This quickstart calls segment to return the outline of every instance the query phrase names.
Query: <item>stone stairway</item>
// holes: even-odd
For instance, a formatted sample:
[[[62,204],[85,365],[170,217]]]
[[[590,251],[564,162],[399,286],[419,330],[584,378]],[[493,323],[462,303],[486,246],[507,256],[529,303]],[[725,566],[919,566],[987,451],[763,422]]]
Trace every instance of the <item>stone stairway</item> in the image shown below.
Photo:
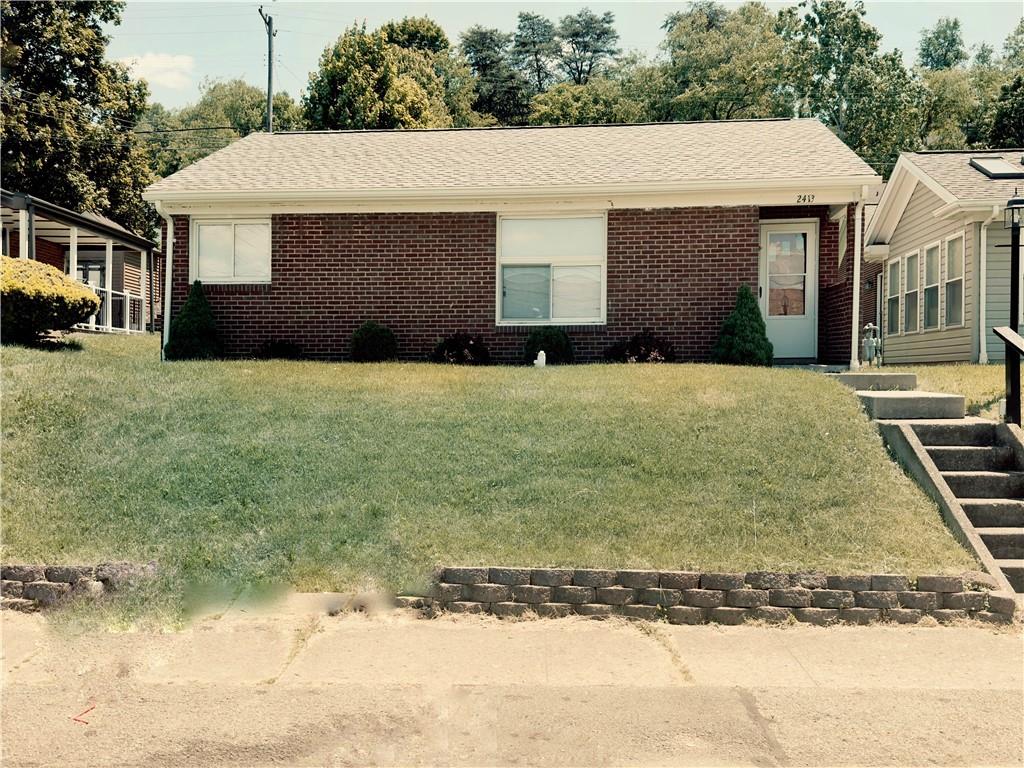
[[[962,423],[912,425],[913,429],[953,495],[957,500],[989,553],[1016,592],[1024,594],[1024,461],[1007,438],[1008,431],[991,422]]]

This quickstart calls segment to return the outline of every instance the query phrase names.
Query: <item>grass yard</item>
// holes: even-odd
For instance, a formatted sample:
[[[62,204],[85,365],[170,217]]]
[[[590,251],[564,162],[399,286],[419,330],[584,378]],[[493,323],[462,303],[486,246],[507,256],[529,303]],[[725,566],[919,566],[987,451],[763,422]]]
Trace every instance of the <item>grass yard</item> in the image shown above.
[[[940,364],[909,366],[885,366],[882,370],[889,372],[902,372],[915,373],[918,378],[918,388],[925,391],[941,392],[964,395],[966,401],[967,415],[996,420],[999,419],[998,406],[999,400],[1005,396],[1005,376],[1003,363],[985,365],[962,363],[964,364]]]
[[[457,368],[422,364],[361,365],[290,362],[158,363],[155,338],[80,336],[81,350],[53,352],[3,347],[3,561],[88,562],[105,559],[158,560],[175,580],[249,584],[284,582],[306,589],[417,588],[438,564],[500,564],[629,567],[925,572],[970,569],[974,561],[947,532],[934,505],[891,463],[851,392],[817,374],[795,370],[739,369],[706,365]]]

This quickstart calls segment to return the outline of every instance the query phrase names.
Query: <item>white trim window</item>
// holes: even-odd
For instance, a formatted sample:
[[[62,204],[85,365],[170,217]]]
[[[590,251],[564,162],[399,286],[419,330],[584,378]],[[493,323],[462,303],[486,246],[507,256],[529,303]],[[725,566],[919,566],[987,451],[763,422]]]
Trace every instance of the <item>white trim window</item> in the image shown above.
[[[904,282],[903,301],[904,323],[903,327],[904,333],[916,333],[919,329],[919,287],[920,283],[919,262],[919,252],[916,251],[904,257]]]
[[[946,252],[944,281],[945,319],[944,326],[949,327],[956,327],[964,325],[964,292],[965,238],[963,233],[946,240]]]
[[[190,254],[190,282],[197,280],[210,284],[269,283],[271,279],[271,223],[269,219],[248,219],[230,220],[194,219],[193,223]]]
[[[900,308],[901,300],[900,283],[902,260],[894,259],[887,263],[886,272],[886,311],[887,315],[886,334],[892,336],[900,334]]]
[[[924,257],[923,319],[923,327],[924,331],[938,329],[940,320],[940,310],[939,306],[940,298],[939,290],[940,276],[940,243],[936,243],[925,248]]]
[[[605,322],[607,225],[604,213],[575,216],[499,216],[497,236],[496,321],[498,325],[561,324],[600,324]]]

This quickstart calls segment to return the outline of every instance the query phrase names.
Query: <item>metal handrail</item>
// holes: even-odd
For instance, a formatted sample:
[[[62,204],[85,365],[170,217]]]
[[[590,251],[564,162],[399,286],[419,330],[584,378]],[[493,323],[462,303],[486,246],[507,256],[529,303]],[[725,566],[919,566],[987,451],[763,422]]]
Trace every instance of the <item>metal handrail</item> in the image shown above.
[[[1009,326],[993,327],[993,333],[1005,343],[1005,374],[1006,396],[1006,421],[1016,424],[1021,426],[1021,398],[1020,365],[1021,357],[1024,353],[1024,338]]]

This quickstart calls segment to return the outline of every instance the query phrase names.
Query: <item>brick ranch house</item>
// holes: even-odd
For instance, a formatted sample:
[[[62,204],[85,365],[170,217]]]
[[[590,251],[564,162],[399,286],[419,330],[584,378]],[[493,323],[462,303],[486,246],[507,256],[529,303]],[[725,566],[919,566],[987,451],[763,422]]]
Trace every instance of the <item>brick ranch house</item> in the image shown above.
[[[706,361],[742,283],[756,290],[778,359],[856,365],[860,318],[873,316],[874,289],[861,291],[860,261],[863,209],[882,179],[816,119],[769,120],[598,126],[253,134],[152,185],[144,195],[162,216],[166,271],[165,313],[177,314],[193,280],[202,280],[229,355],[252,356],[267,341],[290,341],[311,358],[344,359],[353,330],[368,319],[386,324],[396,332],[402,359],[423,359],[441,337],[460,331],[482,335],[499,362],[519,362],[525,335],[536,325],[564,326],[583,361],[600,360],[606,347],[645,329],[669,339],[682,360]]]

